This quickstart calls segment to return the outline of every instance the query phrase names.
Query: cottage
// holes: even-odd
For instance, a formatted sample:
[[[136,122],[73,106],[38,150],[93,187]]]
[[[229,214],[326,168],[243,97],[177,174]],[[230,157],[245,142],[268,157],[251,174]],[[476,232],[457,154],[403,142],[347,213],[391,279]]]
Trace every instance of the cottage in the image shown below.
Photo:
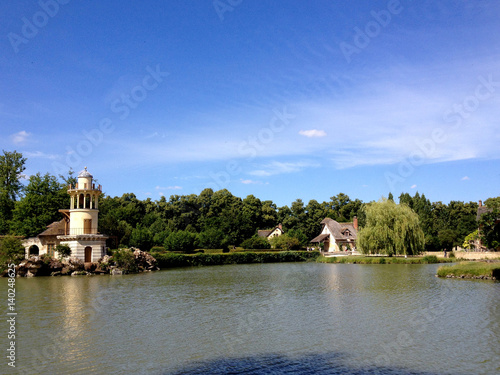
[[[284,233],[283,229],[282,228],[282,224],[279,224],[279,225],[272,229],[268,230],[258,230],[258,236],[261,237],[265,238],[269,240],[272,238],[283,235]]]
[[[340,223],[330,218],[325,218],[321,223],[323,227],[320,235],[311,240],[311,243],[323,243],[323,250],[326,252],[330,252],[351,250],[355,250],[356,244],[358,226],[357,217],[354,217],[353,222],[344,223]]]
[[[37,255],[47,254],[53,257],[57,255],[56,246],[60,244],[64,244],[69,246],[71,250],[71,256],[82,260],[85,262],[95,262],[106,254],[106,240],[108,236],[98,233],[98,199],[102,192],[102,188],[100,185],[96,187],[93,181],[93,176],[89,173],[86,168],[78,174],[78,182],[73,186],[68,186],[68,193],[70,196],[70,209],[64,209],[58,210],[63,214],[64,218],[49,225],[46,230],[35,237],[26,239],[23,243],[25,247],[26,257]]]
[[[476,240],[475,241],[474,246],[477,250],[482,251],[487,251],[488,249],[487,247],[483,245],[481,238],[482,230],[483,229],[481,223],[480,225],[481,216],[484,214],[492,212],[494,210],[491,208],[489,208],[483,204],[482,200],[479,200],[479,202],[476,219],[478,223],[478,235]],[[498,218],[495,222],[495,224],[499,224],[500,222],[500,218]]]

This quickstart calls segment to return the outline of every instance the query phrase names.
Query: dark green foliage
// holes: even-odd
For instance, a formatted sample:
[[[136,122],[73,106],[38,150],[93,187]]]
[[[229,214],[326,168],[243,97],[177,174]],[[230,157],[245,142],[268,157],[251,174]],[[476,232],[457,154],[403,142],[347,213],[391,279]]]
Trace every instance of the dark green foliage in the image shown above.
[[[423,257],[423,262],[428,263],[439,263],[437,256],[433,255],[427,255]]]
[[[485,246],[491,249],[496,249],[500,248],[500,223],[498,219],[500,218],[500,209],[495,207],[491,212],[488,212],[482,215],[480,220],[481,230],[481,238]]]
[[[165,241],[164,246],[168,251],[181,251],[185,253],[191,253],[196,249],[197,245],[197,235],[191,232],[185,231],[176,231],[178,232],[173,232],[169,235]]]
[[[16,237],[12,236],[6,236],[0,238],[0,264],[3,265],[10,263],[18,263],[24,258],[25,254],[25,250],[20,239]]]
[[[200,248],[211,249],[222,249],[225,245],[225,240],[224,233],[222,230],[215,228],[210,228],[205,230],[198,235],[198,245]]]
[[[287,234],[282,234],[284,235],[274,237],[270,241],[272,247],[277,249],[288,250],[295,250],[300,249],[301,245],[300,240]]]
[[[149,251],[154,244],[154,240],[153,242],[154,237],[151,231],[147,228],[139,225],[138,227],[133,229],[131,233],[129,242],[131,246],[138,248],[144,251]]]
[[[61,258],[67,257],[71,256],[71,249],[68,245],[64,244],[58,244],[55,249],[59,254]]]
[[[25,196],[15,204],[11,226],[11,230],[14,234],[28,236],[35,236],[45,230],[50,223],[61,220],[59,209],[69,207],[69,197],[66,191],[66,188],[61,185],[54,176],[47,174],[43,176],[38,173],[29,177],[29,182],[25,189]]]
[[[138,270],[133,253],[130,249],[118,249],[113,252],[110,262],[114,262],[117,267],[121,269],[126,273],[133,273],[138,271]]]
[[[254,236],[242,242],[241,245],[244,249],[268,249],[272,248],[270,243],[266,238],[258,236]]]

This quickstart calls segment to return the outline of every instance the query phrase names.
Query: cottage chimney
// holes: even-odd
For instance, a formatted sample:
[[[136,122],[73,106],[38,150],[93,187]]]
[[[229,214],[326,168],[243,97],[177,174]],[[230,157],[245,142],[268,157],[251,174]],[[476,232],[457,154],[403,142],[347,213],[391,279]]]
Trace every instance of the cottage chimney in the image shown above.
[[[279,222],[278,227],[281,231],[282,229],[282,224],[280,223]]]
[[[482,207],[482,200],[479,200],[479,207]]]
[[[353,221],[353,226],[356,231],[358,230],[358,220],[357,216],[354,216]]]

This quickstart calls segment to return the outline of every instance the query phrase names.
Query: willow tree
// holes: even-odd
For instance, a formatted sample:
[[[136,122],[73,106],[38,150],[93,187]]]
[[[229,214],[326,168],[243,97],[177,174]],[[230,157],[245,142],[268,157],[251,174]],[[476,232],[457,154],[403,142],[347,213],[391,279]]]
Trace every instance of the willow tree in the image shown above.
[[[424,234],[421,228],[418,215],[409,207],[404,204],[397,204],[390,200],[384,199],[380,201],[371,203],[365,206],[366,220],[365,226],[359,231],[357,244],[361,252],[368,254],[404,255],[416,255],[423,251],[424,247]]]

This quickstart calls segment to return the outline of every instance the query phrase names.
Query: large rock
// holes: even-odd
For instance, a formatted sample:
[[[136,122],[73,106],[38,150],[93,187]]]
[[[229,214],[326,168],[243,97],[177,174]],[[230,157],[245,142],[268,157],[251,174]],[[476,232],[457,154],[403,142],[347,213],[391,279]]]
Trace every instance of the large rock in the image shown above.
[[[141,249],[135,249],[134,252],[133,252],[136,264],[140,270],[145,270],[149,271],[158,270],[157,261],[155,258],[148,253],[140,250]]]

